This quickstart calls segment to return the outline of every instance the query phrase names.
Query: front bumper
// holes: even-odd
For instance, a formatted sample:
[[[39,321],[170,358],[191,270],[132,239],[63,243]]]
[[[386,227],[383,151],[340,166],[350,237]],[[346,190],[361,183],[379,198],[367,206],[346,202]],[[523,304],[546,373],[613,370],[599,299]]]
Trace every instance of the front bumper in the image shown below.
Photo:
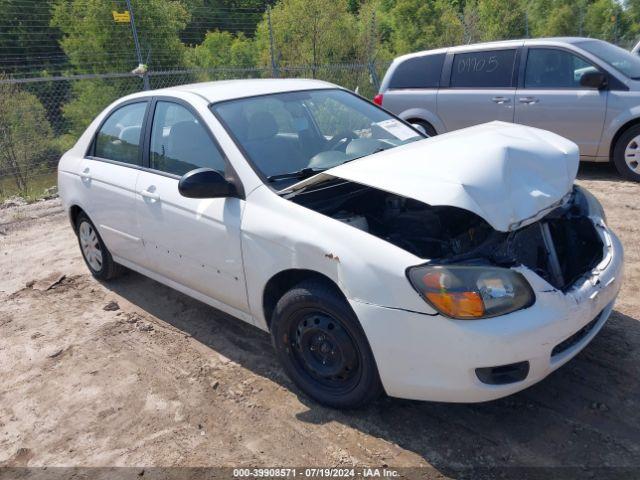
[[[605,245],[605,256],[600,264],[566,293],[557,290],[529,269],[517,268],[530,283],[536,294],[536,304],[526,309],[496,318],[469,321],[448,319],[439,315],[430,315],[379,306],[351,300],[350,304],[361,322],[372,349],[385,390],[391,396],[411,399],[454,402],[481,402],[506,396],[526,388],[541,380],[572,358],[593,339],[610,315],[622,282],[623,260],[623,248],[617,237],[603,226],[598,225]],[[529,372],[523,380],[503,385],[492,385],[481,382],[476,374],[476,369],[510,364],[529,361]],[[593,325],[574,335],[595,319]]]

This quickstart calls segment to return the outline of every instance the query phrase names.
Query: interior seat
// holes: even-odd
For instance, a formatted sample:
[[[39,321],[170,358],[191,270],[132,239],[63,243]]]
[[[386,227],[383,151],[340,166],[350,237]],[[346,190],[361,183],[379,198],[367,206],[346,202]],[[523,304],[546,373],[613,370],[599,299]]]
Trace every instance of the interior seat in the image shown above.
[[[248,120],[247,139],[243,145],[258,168],[267,176],[297,171],[308,166],[308,162],[301,150],[298,141],[278,136],[279,129],[275,118],[271,113],[264,111],[254,113]]]

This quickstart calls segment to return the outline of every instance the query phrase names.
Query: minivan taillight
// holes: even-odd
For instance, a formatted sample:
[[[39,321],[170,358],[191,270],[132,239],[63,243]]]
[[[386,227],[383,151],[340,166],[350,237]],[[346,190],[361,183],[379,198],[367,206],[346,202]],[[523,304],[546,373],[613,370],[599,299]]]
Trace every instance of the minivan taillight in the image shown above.
[[[373,99],[373,103],[374,103],[377,105],[382,106],[383,100],[383,95],[384,94],[380,93],[376,95],[375,95]]]

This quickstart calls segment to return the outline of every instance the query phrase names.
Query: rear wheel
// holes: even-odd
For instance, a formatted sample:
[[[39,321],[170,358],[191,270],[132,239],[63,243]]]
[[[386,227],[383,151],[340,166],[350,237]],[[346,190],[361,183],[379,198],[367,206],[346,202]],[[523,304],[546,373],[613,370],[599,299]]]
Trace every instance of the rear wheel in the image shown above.
[[[417,124],[421,126],[425,130],[426,134],[430,137],[436,136],[437,134],[436,130],[434,128],[431,124],[427,122],[422,120],[417,119],[415,120],[409,120],[408,122],[412,124]]]
[[[117,276],[121,271],[122,267],[113,261],[112,257],[93,224],[86,214],[81,212],[76,220],[76,230],[81,251],[84,260],[86,264],[93,276],[101,280],[109,280]]]
[[[640,182],[640,125],[635,125],[626,130],[618,139],[614,148],[613,160],[614,164],[620,175],[629,180],[633,181]]]
[[[374,358],[365,335],[354,313],[342,297],[330,286],[318,281],[304,281],[288,292],[278,301],[272,318],[271,329],[274,346],[279,359],[290,377],[303,392],[320,403],[336,408],[356,408],[364,406],[380,395],[382,388]]]

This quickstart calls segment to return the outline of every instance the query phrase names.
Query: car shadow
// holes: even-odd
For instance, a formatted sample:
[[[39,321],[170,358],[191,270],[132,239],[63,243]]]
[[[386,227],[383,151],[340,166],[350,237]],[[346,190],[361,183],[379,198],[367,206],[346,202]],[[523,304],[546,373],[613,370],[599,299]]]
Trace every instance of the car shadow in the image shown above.
[[[105,286],[152,315],[189,335],[202,344],[250,370],[295,392],[307,410],[297,415],[299,421],[315,424],[340,422],[364,433],[386,440],[418,455],[445,476],[459,476],[470,469],[507,467],[513,472],[522,467],[587,467],[640,467],[640,381],[638,377],[640,354],[640,320],[616,311],[593,342],[572,361],[533,387],[507,398],[480,404],[451,404],[402,400],[384,397],[365,409],[356,411],[338,411],[323,407],[302,395],[283,373],[275,359],[268,334],[136,273],[131,273]],[[545,472],[545,478],[562,476],[557,472]]]
[[[602,181],[617,181],[622,182],[627,181],[620,176],[620,175],[612,164],[607,162],[599,163],[601,162],[581,162],[579,168],[577,176],[577,180]]]

